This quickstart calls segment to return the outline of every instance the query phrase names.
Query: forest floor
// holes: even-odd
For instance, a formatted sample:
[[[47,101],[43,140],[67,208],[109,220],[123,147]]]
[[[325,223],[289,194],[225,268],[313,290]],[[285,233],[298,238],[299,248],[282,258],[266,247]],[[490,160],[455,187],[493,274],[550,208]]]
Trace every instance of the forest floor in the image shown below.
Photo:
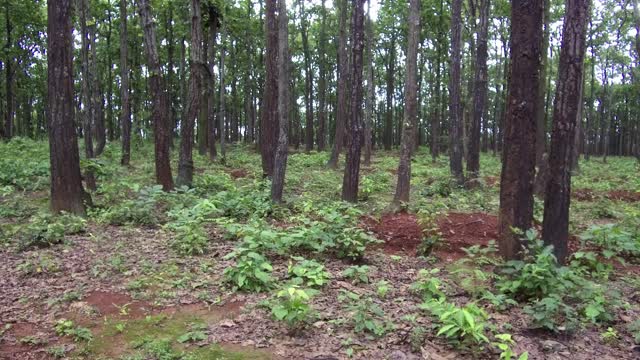
[[[98,191],[92,193],[94,206],[86,219],[48,216],[48,156],[46,143],[17,140],[0,148],[0,198],[0,359],[395,359],[506,359],[505,344],[515,359],[526,351],[529,359],[640,359],[640,180],[637,163],[631,158],[583,161],[572,186],[570,266],[548,268],[544,250],[522,263],[503,264],[495,253],[500,161],[487,153],[481,158],[482,186],[468,191],[450,183],[446,157],[432,163],[425,148],[419,150],[413,162],[412,200],[400,214],[383,213],[393,195],[398,154],[394,152],[376,152],[371,166],[363,168],[359,202],[354,208],[339,202],[342,171],[325,168],[327,153],[290,154],[285,191],[286,205],[274,206],[268,201],[268,186],[261,178],[259,155],[246,146],[231,147],[225,166],[197,155],[194,187],[165,194],[153,186],[152,148],[147,144],[135,148],[131,168],[119,167],[119,151],[113,143],[93,166],[97,169]],[[287,298],[288,289],[307,289],[310,300]],[[542,220],[542,200],[535,200],[536,228]],[[290,322],[277,320],[281,308],[293,314]],[[368,245],[362,256],[351,255],[362,244]]]

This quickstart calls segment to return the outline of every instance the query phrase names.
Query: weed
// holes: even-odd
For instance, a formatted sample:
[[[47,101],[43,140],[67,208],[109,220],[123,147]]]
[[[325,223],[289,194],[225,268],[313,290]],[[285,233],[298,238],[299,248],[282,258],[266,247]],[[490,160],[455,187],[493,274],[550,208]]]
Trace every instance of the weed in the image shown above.
[[[325,266],[313,260],[308,260],[301,257],[291,257],[298,262],[294,265],[292,261],[289,262],[288,269],[288,274],[294,284],[312,287],[321,287],[328,283],[331,275],[325,270]]]
[[[369,283],[369,279],[368,275],[369,271],[369,266],[365,265],[359,266],[355,265],[347,268],[342,272],[342,276],[348,279],[351,279],[353,284],[364,283]]]
[[[291,330],[303,327],[312,316],[312,309],[309,304],[310,298],[315,292],[312,290],[302,290],[295,285],[291,285],[281,290],[276,294],[276,298],[271,305],[271,312],[275,319],[285,322]]]
[[[252,252],[248,252],[236,258],[236,265],[225,269],[224,274],[226,281],[232,284],[235,290],[254,292],[261,292],[272,288],[273,280],[271,276],[272,267],[266,258],[258,253]],[[229,258],[236,256],[232,253]]]
[[[411,289],[423,298],[423,300],[442,299],[446,296],[442,290],[443,285],[440,279],[435,276],[440,270],[436,268],[430,270],[422,269],[419,271],[417,280],[413,285],[412,283]]]

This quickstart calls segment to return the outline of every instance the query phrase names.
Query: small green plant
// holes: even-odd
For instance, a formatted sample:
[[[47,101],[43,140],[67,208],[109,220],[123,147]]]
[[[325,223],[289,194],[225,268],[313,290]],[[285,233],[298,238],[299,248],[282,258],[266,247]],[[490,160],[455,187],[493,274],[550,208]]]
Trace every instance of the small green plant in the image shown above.
[[[266,258],[260,254],[253,252],[248,252],[239,256],[236,260],[236,265],[225,269],[224,274],[225,280],[233,285],[235,290],[254,292],[261,292],[272,288],[273,280],[271,276],[272,266]],[[235,257],[234,252],[232,255],[225,258]]]
[[[312,309],[309,303],[311,297],[315,292],[311,290],[304,290],[295,285],[291,285],[286,288],[281,290],[276,294],[276,298],[271,306],[271,312],[275,319],[285,322],[291,329],[298,329],[304,326],[311,317],[312,315]]]
[[[445,298],[429,300],[419,306],[428,311],[435,317],[437,331],[436,336],[441,336],[451,342],[455,345],[474,350],[481,348],[490,341],[486,335],[488,314],[474,303],[469,303],[463,307],[459,307],[452,303],[447,303]]]
[[[69,214],[63,214],[55,216],[50,214],[40,214],[35,217],[25,226],[19,230],[18,237],[18,249],[25,250],[36,247],[41,248],[61,243],[64,241],[66,235],[73,235],[84,231],[86,221],[79,217]]]
[[[479,268],[470,265],[471,260],[467,259],[461,259],[451,265],[450,272],[451,280],[468,294],[474,298],[479,298],[487,291],[490,285],[490,282],[494,277],[492,273],[486,272]]]
[[[351,279],[353,284],[364,283],[369,283],[369,279],[368,275],[369,271],[369,266],[365,265],[359,266],[355,265],[349,267],[342,272],[342,276],[348,279]]]
[[[67,351],[65,346],[64,345],[61,345],[57,346],[53,346],[48,348],[47,351],[48,354],[55,358],[60,358],[60,359],[65,357]]]
[[[495,240],[490,240],[486,247],[475,245],[461,249],[466,253],[467,257],[471,262],[477,266],[494,265],[498,264],[499,260],[496,258],[497,248]]]
[[[56,322],[56,324],[54,327],[55,332],[60,336],[68,336],[73,337],[75,341],[91,341],[93,338],[93,334],[89,329],[82,327],[75,327],[73,320],[61,319]]]
[[[348,311],[351,315],[351,319],[356,333],[364,332],[377,337],[383,336],[388,331],[393,329],[393,325],[386,319],[384,312],[375,301],[370,297],[363,297],[350,291],[341,290],[339,297],[339,301],[345,303]]]
[[[499,360],[509,360],[517,358],[517,360],[528,360],[528,352],[524,352],[518,356],[514,352],[512,348],[515,344],[515,342],[512,338],[511,334],[503,334],[495,334],[496,341],[491,344],[494,346],[500,351]]]
[[[628,329],[629,331],[632,335],[636,344],[640,344],[640,319],[637,319],[628,325]]]
[[[50,274],[55,273],[60,271],[61,267],[59,260],[51,255],[44,253],[46,254],[30,254],[22,263],[18,265],[17,270],[25,276],[32,276],[42,274]]]
[[[387,295],[391,287],[389,282],[385,280],[380,280],[375,284],[376,286],[376,294],[381,298],[386,298]]]
[[[296,262],[295,266],[291,260],[288,266],[288,275],[296,285],[302,285],[310,287],[321,287],[327,284],[330,278],[330,274],[326,271],[324,266],[316,261],[312,260],[308,260],[301,257],[292,257]]]
[[[610,344],[614,344],[618,342],[619,340],[619,336],[617,331],[612,327],[608,327],[607,330],[600,335],[604,343]]]
[[[445,294],[442,290],[443,285],[441,280],[435,276],[440,270],[436,268],[428,270],[422,268],[418,274],[418,278],[416,282],[410,288],[424,299],[422,300],[441,299],[445,298]]]
[[[202,341],[207,339],[207,335],[204,331],[208,328],[206,324],[198,323],[193,323],[189,325],[189,331],[183,334],[176,339],[179,343],[194,342]]]

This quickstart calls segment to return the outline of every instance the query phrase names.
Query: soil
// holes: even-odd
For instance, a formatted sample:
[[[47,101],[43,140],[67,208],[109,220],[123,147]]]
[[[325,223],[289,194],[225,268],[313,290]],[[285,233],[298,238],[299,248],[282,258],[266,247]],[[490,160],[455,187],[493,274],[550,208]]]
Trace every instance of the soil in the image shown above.
[[[461,249],[475,245],[481,245],[486,246],[490,240],[497,240],[497,232],[498,220],[497,216],[491,215],[484,213],[457,213],[451,212],[437,220],[438,228],[443,240],[436,252],[440,255],[445,257],[448,262],[454,261],[465,255],[466,253]]]
[[[609,191],[607,194],[607,198],[611,199],[612,200],[616,200],[628,202],[636,202],[640,201],[640,192],[637,192],[625,190],[615,190],[613,191]]]
[[[595,192],[591,189],[573,189],[571,193],[571,197],[579,201],[593,201],[595,200],[597,196]]]
[[[100,316],[114,316],[139,318],[150,313],[152,309],[152,305],[147,302],[141,301],[134,301],[129,295],[106,291],[93,291],[84,300],[87,304],[97,310]]]
[[[377,238],[384,241],[382,247],[387,254],[403,253],[415,255],[417,248],[423,240],[423,233],[415,215],[403,212],[392,214],[384,214],[379,221],[369,217],[364,220],[364,227],[368,230],[373,232]]]
[[[495,176],[486,176],[485,178],[484,176],[484,181],[486,184],[486,186],[491,187],[496,186],[499,181],[499,177]]]
[[[246,169],[244,169],[238,168],[240,169],[235,169],[231,170],[228,172],[230,176],[234,179],[236,179],[248,177],[248,173]]]
[[[603,193],[599,193],[591,189],[585,188],[583,189],[576,189],[572,190],[572,198],[573,198],[579,201],[594,201],[601,197],[605,197],[610,200],[629,202],[640,202],[640,192],[638,192],[627,190],[613,190]]]

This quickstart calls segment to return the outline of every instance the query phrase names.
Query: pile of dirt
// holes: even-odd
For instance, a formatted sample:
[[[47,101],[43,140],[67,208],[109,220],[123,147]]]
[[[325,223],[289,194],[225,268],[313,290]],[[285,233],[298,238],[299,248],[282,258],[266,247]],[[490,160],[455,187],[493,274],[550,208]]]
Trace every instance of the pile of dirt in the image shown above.
[[[484,179],[484,181],[487,187],[492,187],[496,185],[499,181],[499,177],[493,176],[485,176]]]
[[[234,179],[243,178],[247,177],[248,175],[247,171],[244,169],[238,168],[240,169],[235,169],[231,170],[228,172],[230,176]]]
[[[415,254],[416,249],[422,241],[423,237],[422,230],[417,221],[415,214],[402,212],[394,214],[384,214],[379,221],[369,217],[364,219],[363,224],[364,228],[374,233],[377,238],[384,241],[383,250],[387,253],[400,253]]]
[[[636,192],[627,190],[612,190],[614,191],[610,191],[607,193],[607,197],[611,200],[615,200],[629,202],[636,202],[640,201],[640,192]]]
[[[497,240],[498,217],[483,213],[457,213],[451,212],[437,220],[438,229],[442,236],[443,240],[438,249],[438,253],[444,254],[449,258],[458,258],[466,253],[461,249],[475,245],[487,245],[490,240]]]
[[[150,303],[142,301],[135,301],[130,296],[125,294],[105,291],[94,291],[89,294],[83,300],[84,303],[97,310],[100,316],[114,316],[140,318],[147,314],[152,310],[152,306]]]
[[[585,188],[583,189],[573,189],[571,192],[571,197],[576,200],[579,201],[593,201],[596,199],[596,195],[594,191],[591,189]]]

